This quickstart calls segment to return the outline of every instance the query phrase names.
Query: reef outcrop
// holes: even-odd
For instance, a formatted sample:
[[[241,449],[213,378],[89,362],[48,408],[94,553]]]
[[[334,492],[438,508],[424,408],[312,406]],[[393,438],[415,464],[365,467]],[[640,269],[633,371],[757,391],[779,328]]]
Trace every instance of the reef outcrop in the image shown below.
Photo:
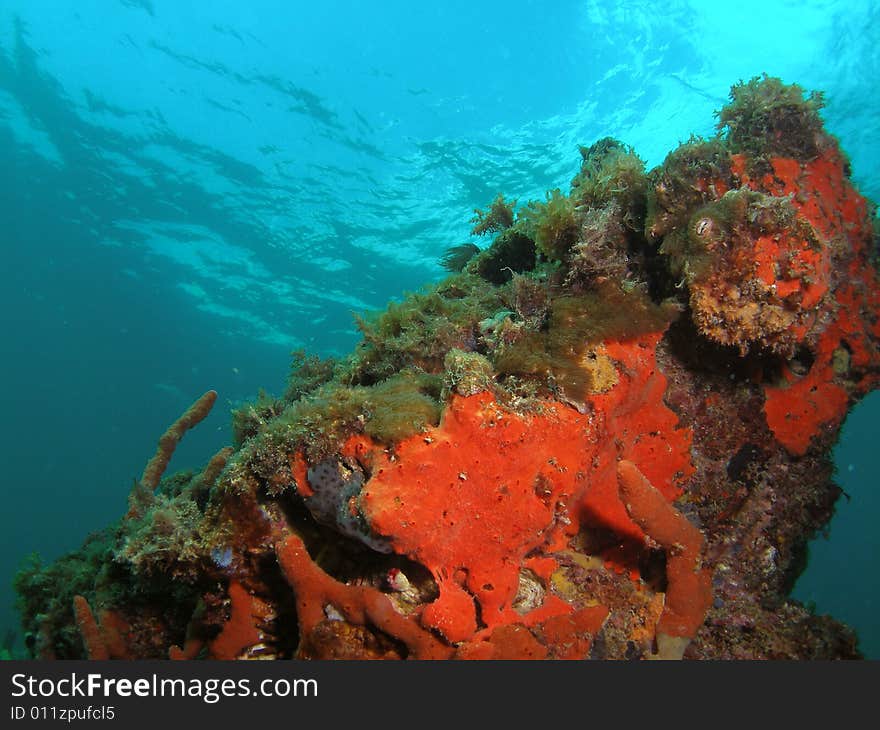
[[[337,362],[297,353],[284,397],[261,396],[232,414],[236,443],[220,452],[200,474],[163,475],[171,453],[182,435],[206,415],[217,395],[208,392],[169,429],[132,493],[128,514],[74,553],[49,565],[27,564],[15,581],[31,651],[42,658],[588,659],[683,658],[858,658],[855,634],[834,619],[814,615],[787,596],[804,562],[807,541],[829,521],[838,495],[829,454],[846,413],[880,378],[880,297],[875,209],[850,183],[847,159],[821,123],[821,97],[765,76],[735,86],[712,139],[690,139],[650,172],[631,148],[607,138],[581,150],[582,166],[570,189],[519,207],[500,195],[474,218],[474,235],[490,242],[456,246],[442,259],[452,276],[358,322],[364,338],[351,355]]]

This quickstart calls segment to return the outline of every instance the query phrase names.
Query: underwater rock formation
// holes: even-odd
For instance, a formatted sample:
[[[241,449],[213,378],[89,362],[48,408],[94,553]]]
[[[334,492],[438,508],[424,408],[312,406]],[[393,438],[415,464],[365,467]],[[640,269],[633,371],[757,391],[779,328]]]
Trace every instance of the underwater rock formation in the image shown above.
[[[880,378],[880,308],[873,206],[849,182],[846,158],[820,122],[821,97],[765,76],[734,86],[713,139],[690,139],[649,172],[633,150],[609,138],[581,150],[583,165],[570,190],[518,208],[499,195],[486,211],[476,211],[474,236],[493,236],[488,247],[458,246],[444,260],[455,275],[359,322],[364,339],[350,356],[335,363],[297,353],[284,397],[262,396],[234,412],[235,445],[220,452],[200,474],[163,475],[171,450],[215,402],[210,392],[173,424],[131,495],[129,514],[74,553],[46,566],[28,564],[15,581],[32,654],[45,658],[457,658],[461,659],[858,658],[853,631],[786,598],[805,561],[806,542],[829,521],[838,495],[829,454],[846,413]]]

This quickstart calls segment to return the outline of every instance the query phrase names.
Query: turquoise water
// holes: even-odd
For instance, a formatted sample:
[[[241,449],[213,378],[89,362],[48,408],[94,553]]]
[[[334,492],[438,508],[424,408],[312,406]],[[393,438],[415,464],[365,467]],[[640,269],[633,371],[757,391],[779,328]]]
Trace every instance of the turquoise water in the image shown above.
[[[854,180],[865,194],[880,200],[880,106],[875,95],[880,69],[880,6],[879,2],[682,2],[626,2],[453,0],[416,7],[410,1],[347,2],[123,0],[1,0],[0,19],[0,221],[3,267],[0,379],[3,507],[0,528],[0,631],[16,622],[9,582],[22,556],[36,550],[49,560],[79,545],[85,534],[116,520],[160,433],[196,396],[213,387],[229,405],[265,389],[281,391],[292,349],[303,347],[323,355],[347,352],[357,339],[351,315],[443,275],[436,258],[448,247],[468,239],[471,213],[503,191],[524,201],[568,184],[579,164],[578,146],[610,134],[632,145],[651,167],[692,133],[707,135],[732,83],[765,72],[828,94],[824,118],[852,159]],[[794,595],[858,627],[865,654],[880,659],[876,522],[880,516],[877,450],[871,446],[880,408],[877,394],[852,413],[838,450],[839,480],[851,499],[841,502],[828,540],[819,540]],[[228,408],[217,408],[207,422],[186,437],[171,468],[196,467],[229,440]]]

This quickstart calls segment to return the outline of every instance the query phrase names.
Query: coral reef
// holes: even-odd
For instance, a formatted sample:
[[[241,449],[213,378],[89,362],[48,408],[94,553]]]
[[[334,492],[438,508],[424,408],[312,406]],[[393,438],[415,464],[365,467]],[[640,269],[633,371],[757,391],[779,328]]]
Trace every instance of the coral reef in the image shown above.
[[[493,238],[485,248],[464,243],[442,259],[452,276],[358,322],[364,338],[351,355],[336,362],[297,353],[284,397],[261,396],[233,411],[235,445],[222,450],[198,473],[163,474],[182,433],[203,419],[217,395],[207,394],[169,428],[131,495],[128,515],[75,552],[46,567],[32,560],[15,580],[30,652],[44,658],[575,659],[858,658],[857,637],[833,618],[815,616],[787,596],[804,562],[807,541],[829,521],[838,495],[829,453],[848,409],[880,380],[880,304],[872,207],[849,182],[847,161],[820,121],[821,97],[764,76],[735,86],[712,140],[690,139],[649,172],[633,150],[609,137],[581,150],[582,166],[567,195],[558,189],[519,208],[500,195],[473,219],[473,234]]]

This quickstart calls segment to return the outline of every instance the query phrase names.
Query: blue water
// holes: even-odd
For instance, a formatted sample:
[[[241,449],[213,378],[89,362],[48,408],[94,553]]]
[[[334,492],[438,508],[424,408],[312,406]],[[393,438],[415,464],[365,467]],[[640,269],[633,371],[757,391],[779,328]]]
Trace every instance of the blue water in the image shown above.
[[[79,545],[86,533],[116,520],[160,433],[198,394],[215,387],[227,406],[265,389],[282,390],[292,348],[304,347],[322,355],[347,352],[357,339],[351,313],[381,307],[394,295],[440,277],[438,253],[468,238],[469,217],[501,191],[524,200],[568,183],[580,162],[576,147],[610,134],[632,144],[651,167],[692,133],[708,134],[732,83],[765,72],[827,93],[826,123],[852,158],[854,179],[864,193],[880,200],[880,102],[880,2],[873,0],[663,2],[562,0],[447,0],[441,3],[267,0],[1,0],[0,5],[0,245],[2,249],[0,393],[4,417],[0,422],[0,631],[16,622],[9,582],[23,554],[38,550],[47,560]],[[849,495],[794,595],[858,627],[864,653],[880,659],[877,452],[870,442],[880,415],[880,399],[875,394],[851,416],[838,452],[839,479]],[[196,467],[230,439],[228,407],[220,407],[182,443],[171,468]]]

